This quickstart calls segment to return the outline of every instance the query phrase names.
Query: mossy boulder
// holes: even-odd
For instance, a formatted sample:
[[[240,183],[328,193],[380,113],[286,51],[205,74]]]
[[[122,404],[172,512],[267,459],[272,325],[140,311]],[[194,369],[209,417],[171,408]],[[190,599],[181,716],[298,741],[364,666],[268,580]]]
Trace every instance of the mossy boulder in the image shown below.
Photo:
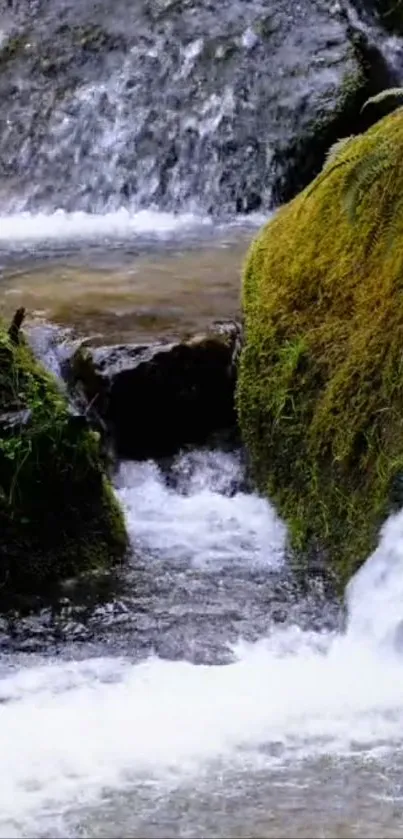
[[[27,344],[19,337],[15,343],[0,323],[0,593],[41,590],[45,585],[86,570],[104,567],[123,556],[128,544],[123,517],[106,474],[101,452],[99,435],[90,429],[85,420],[72,414],[56,380],[37,362]]]
[[[374,548],[380,526],[390,510],[403,468],[403,110],[399,109],[338,150],[315,181],[273,217],[251,246],[244,271],[243,302],[245,321],[245,343],[241,357],[237,401],[241,427],[260,488],[272,499],[288,524],[295,555],[309,559],[319,550],[343,583]]]

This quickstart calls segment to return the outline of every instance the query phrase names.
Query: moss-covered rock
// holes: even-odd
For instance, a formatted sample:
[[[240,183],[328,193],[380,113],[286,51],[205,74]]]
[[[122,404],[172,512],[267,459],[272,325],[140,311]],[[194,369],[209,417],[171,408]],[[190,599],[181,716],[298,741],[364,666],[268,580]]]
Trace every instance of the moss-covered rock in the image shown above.
[[[6,590],[17,592],[41,588],[46,584],[88,569],[102,567],[123,556],[127,545],[127,538],[122,514],[105,473],[100,451],[99,436],[89,428],[83,419],[72,415],[56,381],[35,359],[25,342],[14,343],[0,324],[0,593]]]
[[[240,422],[260,486],[272,498],[289,525],[292,543],[298,554],[308,556],[307,548],[321,548],[343,583],[374,547],[380,525],[389,512],[397,477],[403,472],[403,109],[384,118],[364,134],[348,141],[333,157],[313,184],[276,214],[251,246],[244,273],[243,300],[245,319],[245,343],[241,359],[237,398]]]

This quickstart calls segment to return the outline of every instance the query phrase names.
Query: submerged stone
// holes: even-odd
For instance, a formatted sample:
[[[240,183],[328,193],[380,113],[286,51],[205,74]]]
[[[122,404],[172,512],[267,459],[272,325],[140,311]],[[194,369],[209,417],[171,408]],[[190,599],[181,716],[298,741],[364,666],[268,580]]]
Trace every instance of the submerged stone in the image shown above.
[[[396,476],[403,473],[403,385],[402,362],[403,322],[403,109],[399,109],[356,138],[350,138],[334,150],[321,174],[308,188],[276,214],[256,239],[249,252],[243,281],[243,305],[245,317],[245,341],[241,359],[237,398],[240,423],[260,487],[273,499],[289,526],[292,543],[298,556],[312,557],[319,549],[344,582],[375,546],[379,529],[389,512],[396,493]]]

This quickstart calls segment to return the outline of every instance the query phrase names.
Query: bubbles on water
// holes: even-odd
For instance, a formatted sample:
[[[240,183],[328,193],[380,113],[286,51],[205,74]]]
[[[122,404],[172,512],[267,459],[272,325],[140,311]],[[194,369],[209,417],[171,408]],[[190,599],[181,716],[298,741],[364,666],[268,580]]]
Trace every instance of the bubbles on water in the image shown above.
[[[122,208],[115,211],[97,214],[78,211],[68,212],[60,209],[52,213],[34,213],[24,212],[11,215],[0,215],[0,258],[20,258],[20,254],[48,255],[80,250],[84,247],[101,250],[102,255],[107,251],[110,260],[111,249],[122,248],[131,255],[138,254],[141,249],[168,247],[183,248],[202,247],[207,242],[224,247],[238,240],[239,234],[249,237],[268,217],[258,213],[251,213],[247,216],[239,214],[236,219],[220,224],[213,222],[212,218],[195,213],[172,213],[155,210],[141,210],[135,213]]]
[[[185,78],[188,76],[192,69],[195,62],[202,52],[204,45],[204,38],[198,38],[192,42],[183,49],[183,61],[181,69],[181,75]]]
[[[212,451],[206,450],[195,450],[185,454],[181,455],[175,459],[168,473],[169,484],[181,495],[190,495],[207,490],[215,494],[233,497],[237,493],[243,491],[245,482],[245,474],[244,465],[240,454],[230,454],[217,450]]]
[[[54,662],[8,678],[3,689],[8,701],[0,705],[0,768],[3,780],[0,792],[0,835],[7,836],[10,824],[22,826],[29,835],[44,835],[31,827],[45,818],[89,806],[114,790],[120,795],[152,783],[160,796],[193,778],[196,785],[207,769],[214,784],[215,772],[231,769],[250,776],[257,771],[268,773],[280,765],[294,765],[297,760],[347,756],[397,744],[401,738],[403,672],[352,644],[337,643],[334,637],[302,632],[296,627],[288,627],[257,643],[234,647],[235,661],[225,666],[196,666],[183,661],[169,662],[152,657],[137,665],[114,658],[71,665]]]
[[[43,834],[43,819],[55,827],[55,814],[68,816],[100,800],[106,793],[124,795],[149,783],[161,794],[208,773],[213,780],[217,767],[250,776],[264,772],[267,779],[277,767],[293,767],[297,761],[375,756],[398,748],[403,722],[403,666],[395,644],[401,631],[403,592],[403,512],[387,521],[377,550],[351,582],[347,594],[349,613],[347,632],[303,630],[291,617],[283,626],[273,624],[260,641],[232,643],[232,659],[225,665],[192,663],[184,660],[164,660],[153,655],[137,663],[125,656],[100,658],[77,662],[51,661],[5,674],[0,684],[0,835]],[[186,561],[194,570],[206,565],[217,571],[233,566],[252,567],[266,563],[269,568],[283,561],[284,528],[266,501],[245,491],[242,465],[238,456],[206,451],[186,454],[164,468],[152,463],[123,464],[119,477],[119,494],[124,504],[134,539],[148,551],[151,566],[157,556]]]
[[[346,597],[348,609],[348,635],[386,654],[394,649],[403,654],[403,512],[399,512],[389,518],[382,530],[379,546],[350,582],[347,588]]]
[[[249,50],[253,49],[259,42],[259,37],[256,33],[252,27],[248,27],[243,33],[241,37],[241,44],[244,49]]]
[[[112,212],[98,215],[79,211],[70,213],[60,209],[53,213],[43,213],[33,214],[26,212],[0,217],[0,246],[7,246],[7,250],[37,242],[61,243],[97,240],[107,241],[125,239],[131,236],[147,236],[157,240],[212,226],[211,219],[189,213],[176,214],[147,210],[131,213],[126,208]]]
[[[266,567],[277,568],[283,562],[285,535],[285,529],[272,507],[263,498],[240,489],[243,471],[237,457],[217,452],[198,452],[178,459],[167,477],[154,462],[122,464],[118,477],[119,495],[124,507],[134,546],[155,556],[169,558],[174,562],[189,562],[200,567],[263,563]]]

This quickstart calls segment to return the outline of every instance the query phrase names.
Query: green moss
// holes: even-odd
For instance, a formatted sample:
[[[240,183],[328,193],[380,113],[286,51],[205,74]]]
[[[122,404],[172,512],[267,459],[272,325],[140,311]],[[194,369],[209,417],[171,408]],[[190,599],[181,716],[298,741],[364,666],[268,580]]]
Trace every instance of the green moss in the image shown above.
[[[268,493],[289,525],[292,544],[299,554],[321,549],[343,583],[375,546],[379,528],[390,509],[392,485],[403,470],[403,110],[397,111],[345,145],[312,185],[276,214],[253,243],[246,262],[243,289],[246,340],[241,359],[237,398],[241,426],[260,487]]]
[[[106,477],[101,455],[99,435],[88,428],[81,420],[71,416],[66,402],[55,379],[38,364],[24,342],[17,346],[11,343],[6,332],[0,328],[0,587],[16,591],[37,586],[96,567],[105,566],[122,557],[127,547],[127,539],[122,512]]]
[[[4,68],[9,62],[22,56],[27,44],[27,36],[23,32],[6,40],[0,48],[0,70]]]

